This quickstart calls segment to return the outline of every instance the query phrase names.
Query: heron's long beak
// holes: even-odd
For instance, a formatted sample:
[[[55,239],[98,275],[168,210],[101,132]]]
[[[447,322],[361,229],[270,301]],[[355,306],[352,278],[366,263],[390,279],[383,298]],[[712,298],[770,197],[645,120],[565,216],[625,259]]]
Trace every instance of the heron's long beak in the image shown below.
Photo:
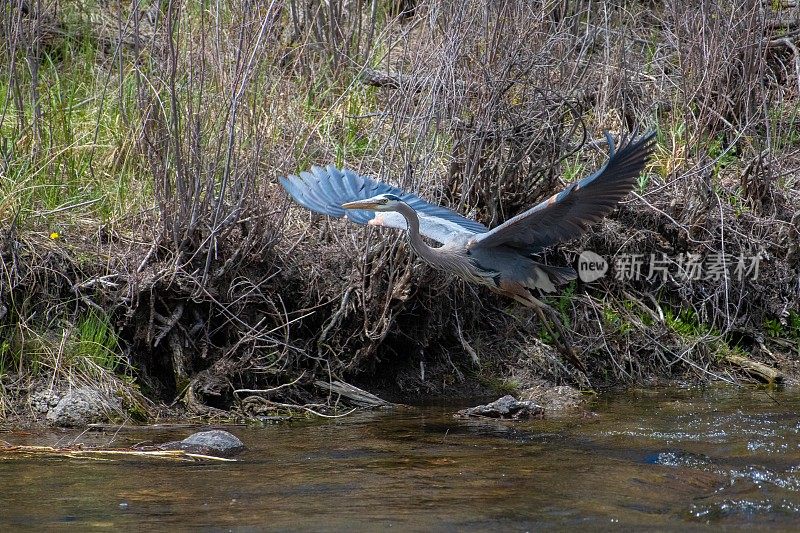
[[[354,209],[371,210],[375,210],[377,204],[374,202],[363,200],[355,201],[342,204],[341,207],[345,209]]]

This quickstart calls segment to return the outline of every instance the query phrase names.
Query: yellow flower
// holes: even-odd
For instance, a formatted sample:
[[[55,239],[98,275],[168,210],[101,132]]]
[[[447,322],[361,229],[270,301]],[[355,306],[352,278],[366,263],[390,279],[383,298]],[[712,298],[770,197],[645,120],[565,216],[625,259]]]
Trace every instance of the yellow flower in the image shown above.
[[[54,240],[60,238],[60,234],[57,232],[53,232],[50,234],[50,238]]]

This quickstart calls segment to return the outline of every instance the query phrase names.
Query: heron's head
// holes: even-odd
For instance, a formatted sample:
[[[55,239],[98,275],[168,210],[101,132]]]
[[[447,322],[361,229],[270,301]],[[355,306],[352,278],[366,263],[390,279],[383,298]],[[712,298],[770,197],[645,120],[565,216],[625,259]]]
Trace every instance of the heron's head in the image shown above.
[[[393,194],[387,193],[377,195],[368,199],[355,201],[342,204],[341,208],[348,209],[354,209],[376,211],[394,211],[396,206],[403,201],[399,197]]]

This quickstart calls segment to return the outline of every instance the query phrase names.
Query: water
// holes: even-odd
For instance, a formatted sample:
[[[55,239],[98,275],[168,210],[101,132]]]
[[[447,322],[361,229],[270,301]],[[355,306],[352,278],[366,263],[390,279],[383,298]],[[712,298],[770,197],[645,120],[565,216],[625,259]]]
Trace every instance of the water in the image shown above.
[[[662,529],[704,529],[708,525],[792,530],[800,525],[800,393],[723,388],[630,392],[599,397],[590,407],[596,416],[517,423],[453,419],[453,408],[413,408],[351,416],[335,420],[301,422],[260,428],[228,427],[249,446],[236,463],[176,463],[150,459],[96,460],[53,457],[0,456],[0,527],[136,528],[264,529],[334,531],[387,529],[424,531],[525,530],[582,526],[594,529],[652,526]],[[123,446],[182,438],[192,431],[139,429],[110,433],[45,432],[36,433],[0,432],[0,439],[17,444],[107,444]]]

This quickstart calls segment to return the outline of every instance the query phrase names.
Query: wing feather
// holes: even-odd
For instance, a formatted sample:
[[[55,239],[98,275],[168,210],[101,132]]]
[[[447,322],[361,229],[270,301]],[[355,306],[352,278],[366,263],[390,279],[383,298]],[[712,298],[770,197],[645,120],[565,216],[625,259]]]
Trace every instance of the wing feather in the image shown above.
[[[557,243],[575,238],[584,233],[589,225],[602,219],[634,188],[636,181],[653,149],[656,132],[649,132],[624,144],[617,150],[612,139],[607,133],[609,148],[609,159],[603,167],[593,174],[574,183],[555,195],[487,232],[473,238],[469,246],[473,249],[506,245],[535,252]]]
[[[346,210],[341,207],[343,203],[370,198],[379,194],[388,193],[396,195],[417,211],[420,219],[420,232],[425,236],[441,243],[449,242],[455,234],[473,235],[489,231],[483,224],[466,218],[449,209],[429,203],[418,196],[365,176],[348,169],[339,169],[329,164],[326,168],[315,166],[310,171],[278,178],[280,183],[291,197],[299,204],[315,212],[339,218],[346,216],[350,220],[359,224],[368,224],[403,229],[407,228],[405,220],[399,213],[389,212],[378,213],[364,210]]]

